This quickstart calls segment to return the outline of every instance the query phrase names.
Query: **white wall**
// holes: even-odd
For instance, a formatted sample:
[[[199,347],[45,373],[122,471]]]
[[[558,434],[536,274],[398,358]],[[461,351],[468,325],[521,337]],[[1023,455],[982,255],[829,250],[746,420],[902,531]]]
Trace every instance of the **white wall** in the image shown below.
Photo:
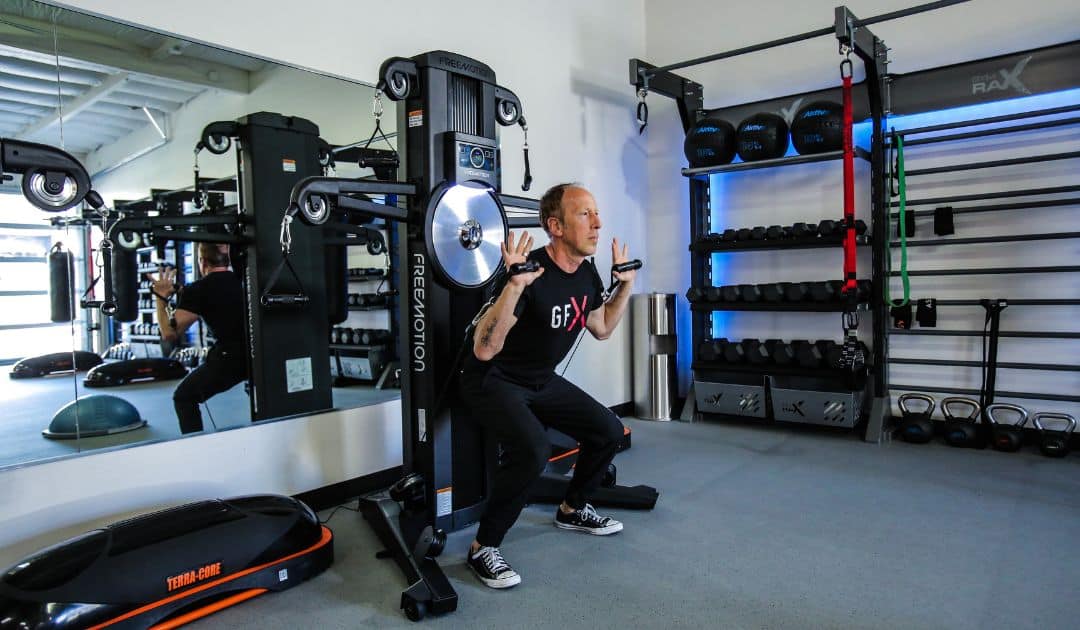
[[[642,1],[605,0],[594,2],[487,2],[464,11],[433,0],[405,3],[324,2],[299,12],[292,2],[226,3],[214,0],[134,3],[117,0],[80,0],[66,5],[242,51],[373,83],[379,64],[387,57],[447,48],[491,64],[500,82],[521,97],[529,123],[534,196],[559,181],[580,180],[594,191],[607,222],[606,234],[629,242],[634,255],[644,251],[645,151],[633,125],[633,96],[626,85],[626,59],[640,54],[645,44]],[[400,446],[389,437],[398,432],[398,403],[388,404],[268,425],[0,472],[0,505],[4,505],[0,546],[25,551],[59,536],[130,512],[191,499],[254,491],[299,493],[400,463]],[[631,400],[628,370],[597,370],[595,366],[629,365],[629,346],[624,332],[602,344],[585,341],[567,374],[607,405]],[[510,129],[503,134],[505,190],[515,191],[522,173],[519,130]],[[601,268],[609,266],[611,253],[601,250],[597,258]],[[177,161],[186,183],[191,161]],[[479,28],[475,20],[482,10],[491,10]],[[299,451],[296,440],[319,446]],[[221,445],[208,455],[202,446]],[[369,116],[366,105],[359,110],[361,118]]]
[[[891,47],[889,71],[902,73],[1069,41],[1079,36],[1080,4],[1066,0],[1039,0],[1018,5],[1010,0],[977,0],[963,5],[873,25],[871,29]],[[645,3],[646,47],[640,58],[659,66],[764,42],[832,25],[834,1],[769,3],[767,12],[761,2],[692,0],[677,3],[649,0]],[[678,169],[686,165],[682,147],[684,135],[673,101],[656,95],[649,98],[650,122],[648,129],[648,258],[655,288],[682,295],[690,283],[688,185]],[[703,85],[705,107],[717,108],[835,86],[839,83],[836,38],[820,37],[809,41],[675,71]],[[723,176],[724,190],[713,198],[724,206],[723,227],[739,227],[838,218],[842,211],[839,162]],[[723,269],[716,284],[838,278],[841,254],[807,250],[782,253],[730,254],[716,257],[717,268]],[[721,313],[728,337],[839,338],[840,326],[837,314],[793,314]],[[858,17],[868,17],[916,5],[908,0],[854,0],[845,3]],[[691,351],[686,299],[680,296],[680,374],[685,388]],[[1066,162],[1046,170],[1038,185],[1047,185],[1076,164]],[[857,216],[867,218],[869,204],[867,187],[859,192]],[[945,289],[923,281],[922,295],[944,295]],[[954,348],[960,358],[970,358],[971,339]],[[1051,330],[1070,330],[1063,322],[1045,324]],[[966,257],[955,267],[983,262]],[[1026,150],[1036,153],[1039,142],[1028,141]],[[1062,245],[1071,257],[1076,260],[1075,246]],[[856,63],[856,80],[862,79],[860,64]],[[978,284],[990,277],[976,277],[971,283]],[[934,194],[949,194],[936,185]],[[865,255],[859,270],[868,269]],[[1061,309],[1054,316],[1069,315]]]

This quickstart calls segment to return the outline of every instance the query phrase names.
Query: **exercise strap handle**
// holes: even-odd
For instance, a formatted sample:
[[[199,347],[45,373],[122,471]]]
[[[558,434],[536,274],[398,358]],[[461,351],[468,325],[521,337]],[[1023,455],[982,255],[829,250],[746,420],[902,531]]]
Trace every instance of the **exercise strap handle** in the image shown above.
[[[365,143],[363,148],[369,148],[371,144],[375,139],[377,133],[391,150],[396,153],[396,148],[391,143],[381,128],[381,117],[383,113],[383,108],[381,98],[382,90],[376,90],[374,95],[373,106],[373,115],[375,119],[375,127],[371,135]]]
[[[644,86],[637,91],[638,101],[636,111],[636,117],[639,124],[639,136],[643,133],[648,124],[648,107],[646,101],[646,97],[648,93],[647,80]]]
[[[890,286],[887,276],[884,282],[884,291],[886,306],[893,307],[900,307],[907,306],[910,301],[910,282],[908,273],[907,240],[907,234],[906,181],[904,159],[903,138],[894,131],[892,141],[896,154],[896,177],[899,197],[898,228],[901,254],[900,259],[900,274],[903,290],[903,298],[898,302],[894,301],[891,296]],[[886,230],[886,267],[891,271],[891,241]]]
[[[525,171],[522,185],[521,186],[522,191],[529,191],[533,179],[531,174],[531,170],[529,158],[528,127],[524,116],[520,116],[518,123],[522,129],[524,134],[523,151]]]
[[[264,308],[287,306],[304,306],[311,300],[305,292],[301,281],[290,262],[288,253],[283,252],[283,258],[271,275],[266,288],[260,296],[260,302]],[[276,284],[282,271],[287,267],[299,287],[299,292],[294,294],[272,294],[271,291]]]

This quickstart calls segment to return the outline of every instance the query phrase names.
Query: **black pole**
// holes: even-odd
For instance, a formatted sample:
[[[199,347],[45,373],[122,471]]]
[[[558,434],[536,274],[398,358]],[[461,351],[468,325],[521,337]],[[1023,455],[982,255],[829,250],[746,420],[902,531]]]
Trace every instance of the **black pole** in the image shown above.
[[[754,45],[701,57],[685,61],[649,69],[640,69],[638,74],[647,79],[662,72],[674,70],[764,50],[835,33],[835,24],[830,26]],[[851,26],[863,26],[908,16],[966,2],[969,0],[941,0],[860,20],[854,20]]]

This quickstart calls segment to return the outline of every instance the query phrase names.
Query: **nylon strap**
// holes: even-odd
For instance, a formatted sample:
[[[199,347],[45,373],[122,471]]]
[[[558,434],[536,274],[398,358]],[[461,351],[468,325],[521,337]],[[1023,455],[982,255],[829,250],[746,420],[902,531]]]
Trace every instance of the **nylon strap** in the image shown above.
[[[843,174],[845,231],[844,242],[844,293],[848,298],[848,303],[853,305],[857,292],[856,269],[855,195],[854,190],[854,147],[852,135],[853,118],[852,107],[852,78],[850,69],[846,74],[843,69],[845,64],[841,64],[843,104]],[[850,61],[845,62],[850,68]]]

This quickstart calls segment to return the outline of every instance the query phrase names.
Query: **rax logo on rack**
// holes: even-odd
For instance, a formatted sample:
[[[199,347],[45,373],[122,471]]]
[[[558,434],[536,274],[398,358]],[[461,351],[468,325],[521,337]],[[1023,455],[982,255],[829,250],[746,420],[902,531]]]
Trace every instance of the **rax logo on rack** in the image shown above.
[[[1011,70],[1002,68],[995,73],[976,75],[971,78],[972,94],[982,94],[994,91],[1005,91],[1013,89],[1022,94],[1031,94],[1030,90],[1021,82],[1020,75],[1033,57],[1030,55],[1019,61]]]

